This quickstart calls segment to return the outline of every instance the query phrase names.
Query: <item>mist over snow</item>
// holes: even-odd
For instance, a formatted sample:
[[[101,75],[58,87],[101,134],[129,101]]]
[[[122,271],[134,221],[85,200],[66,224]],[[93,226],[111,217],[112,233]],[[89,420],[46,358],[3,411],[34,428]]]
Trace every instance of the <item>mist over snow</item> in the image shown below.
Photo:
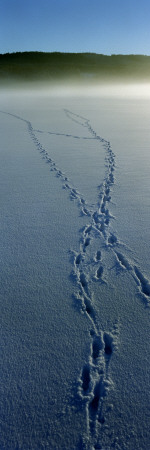
[[[88,79],[83,83],[73,81],[72,83],[70,79],[67,79],[60,82],[48,82],[20,83],[16,82],[10,83],[7,87],[7,92],[9,92],[9,98],[15,96],[17,99],[21,92],[24,95],[31,96],[34,101],[38,98],[46,99],[52,97],[56,98],[69,97],[90,97],[111,98],[115,98],[150,99],[150,83],[143,83],[145,82],[137,83],[118,83],[117,81],[110,83],[103,81],[95,83],[94,82],[88,83]],[[1,97],[7,98],[5,87],[1,92]]]
[[[43,84],[11,88],[1,91],[0,122],[1,143],[0,150],[1,208],[1,388],[1,427],[0,448],[10,450],[16,449],[89,450],[99,449],[134,450],[148,450],[150,443],[149,420],[149,382],[150,360],[149,342],[150,270],[149,248],[150,236],[150,179],[149,175],[150,155],[150,84],[114,85],[75,86]]]

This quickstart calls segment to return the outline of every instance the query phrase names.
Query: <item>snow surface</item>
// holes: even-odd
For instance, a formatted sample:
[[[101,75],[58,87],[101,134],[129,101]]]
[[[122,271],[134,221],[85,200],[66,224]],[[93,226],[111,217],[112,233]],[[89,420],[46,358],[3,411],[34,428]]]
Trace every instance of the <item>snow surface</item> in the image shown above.
[[[0,148],[1,218],[1,422],[0,449],[59,449],[146,450],[150,449],[149,410],[149,384],[150,362],[149,339],[150,271],[149,247],[150,237],[150,179],[149,175],[150,159],[149,99],[130,97],[87,96],[53,95],[49,92],[1,92],[0,122],[1,142]]]

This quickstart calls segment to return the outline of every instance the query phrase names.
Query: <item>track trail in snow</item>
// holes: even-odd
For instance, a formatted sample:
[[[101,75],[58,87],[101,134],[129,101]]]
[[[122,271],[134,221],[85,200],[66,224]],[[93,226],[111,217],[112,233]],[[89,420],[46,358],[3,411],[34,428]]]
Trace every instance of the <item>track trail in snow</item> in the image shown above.
[[[120,266],[121,269],[126,269],[130,274],[137,284],[139,293],[148,307],[150,304],[150,283],[148,279],[143,275],[139,267],[122,253],[122,248],[126,247],[125,243],[121,242],[116,234],[110,231],[110,222],[115,219],[111,214],[109,209],[111,201],[113,190],[113,186],[115,182],[115,155],[112,150],[110,142],[97,135],[95,131],[92,127],[89,120],[68,110],[65,110],[66,116],[76,123],[80,124],[83,127],[87,128],[90,134],[103,145],[106,153],[106,174],[104,179],[100,186],[98,186],[98,194],[97,209],[90,212],[90,216],[92,220],[88,229],[88,234],[89,236],[93,230],[100,235],[99,236],[103,238],[106,246],[112,249],[116,259],[116,263]],[[101,277],[103,269],[101,264],[96,275],[97,279]],[[90,235],[88,238],[90,243]],[[101,258],[95,258],[98,260]]]
[[[113,353],[116,352],[119,344],[119,324],[115,323],[113,329],[109,330],[102,330],[100,327],[100,319],[94,303],[94,292],[92,289],[93,283],[99,283],[99,289],[102,284],[107,282],[104,271],[104,253],[103,249],[108,249],[113,252],[116,260],[116,265],[122,270],[126,270],[134,280],[138,288],[139,296],[145,303],[147,307],[150,303],[150,283],[141,272],[138,266],[124,255],[122,250],[125,244],[120,242],[118,236],[111,231],[110,225],[114,219],[110,212],[110,207],[112,199],[113,188],[115,181],[115,155],[112,149],[110,142],[98,135],[92,127],[88,119],[65,108],[64,112],[68,119],[86,129],[89,134],[89,138],[74,135],[59,133],[53,133],[52,131],[44,132],[40,130],[34,130],[30,121],[24,119],[17,115],[2,111],[0,112],[22,121],[26,124],[28,132],[36,148],[45,162],[61,181],[63,185],[63,189],[69,192],[71,200],[76,201],[81,213],[87,217],[87,224],[81,231],[79,252],[72,250],[73,260],[73,276],[76,283],[76,289],[75,300],[80,306],[82,312],[88,318],[90,326],[89,339],[89,356],[83,367],[78,382],[78,393],[85,406],[86,414],[86,422],[87,430],[86,435],[83,439],[83,448],[88,449],[94,449],[99,448],[97,442],[100,429],[104,425],[107,418],[104,412],[105,399],[107,398],[111,389],[113,389],[113,380],[110,379],[109,369]],[[96,140],[101,150],[102,146],[105,150],[105,154],[106,168],[104,180],[98,187],[98,197],[95,203],[96,207],[89,205],[87,199],[85,199],[79,191],[69,180],[67,176],[55,162],[49,153],[40,142],[35,133],[44,133],[61,135],[78,139],[85,139]],[[94,241],[96,244],[97,248],[91,258],[92,245]]]

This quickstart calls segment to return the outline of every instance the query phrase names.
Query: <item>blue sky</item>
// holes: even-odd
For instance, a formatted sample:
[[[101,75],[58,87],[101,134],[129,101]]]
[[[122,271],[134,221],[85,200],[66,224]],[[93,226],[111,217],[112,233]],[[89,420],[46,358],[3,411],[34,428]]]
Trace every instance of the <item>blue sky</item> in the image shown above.
[[[108,54],[116,53],[129,54],[129,53],[150,55],[150,0],[0,0],[0,53],[23,51],[44,51],[83,52],[92,52]]]

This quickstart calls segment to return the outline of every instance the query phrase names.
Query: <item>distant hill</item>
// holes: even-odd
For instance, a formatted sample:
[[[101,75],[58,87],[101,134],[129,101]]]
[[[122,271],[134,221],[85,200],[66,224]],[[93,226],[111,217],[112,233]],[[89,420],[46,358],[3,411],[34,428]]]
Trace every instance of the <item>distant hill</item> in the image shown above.
[[[65,79],[75,81],[83,82],[113,81],[150,81],[150,56],[138,55],[115,55],[107,56],[102,54],[86,53],[63,53],[55,52],[51,53],[35,52],[18,52],[14,53],[0,54],[0,84],[12,82],[49,81],[60,81]]]

